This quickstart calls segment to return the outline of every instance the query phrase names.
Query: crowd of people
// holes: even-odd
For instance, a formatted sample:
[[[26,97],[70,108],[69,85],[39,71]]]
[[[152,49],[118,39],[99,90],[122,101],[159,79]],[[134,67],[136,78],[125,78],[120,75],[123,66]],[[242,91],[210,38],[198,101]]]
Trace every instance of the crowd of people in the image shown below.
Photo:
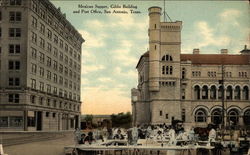
[[[169,145],[176,145],[178,141],[187,142],[194,142],[198,140],[199,138],[198,133],[193,127],[189,129],[185,130],[182,124],[181,123],[177,123],[174,125],[168,125],[164,124],[154,125],[149,125],[137,126],[129,129],[117,128],[104,128],[101,130],[94,130],[87,132],[83,133],[78,128],[75,132],[75,138],[77,143],[80,144],[93,144],[91,143],[98,141],[96,140],[101,140],[102,142],[106,139],[127,140],[129,144],[137,144],[138,139],[152,139],[156,141],[163,141],[168,142]],[[208,127],[206,131],[208,131],[207,138],[209,142],[214,142],[217,135],[215,129],[211,126],[209,127]]]

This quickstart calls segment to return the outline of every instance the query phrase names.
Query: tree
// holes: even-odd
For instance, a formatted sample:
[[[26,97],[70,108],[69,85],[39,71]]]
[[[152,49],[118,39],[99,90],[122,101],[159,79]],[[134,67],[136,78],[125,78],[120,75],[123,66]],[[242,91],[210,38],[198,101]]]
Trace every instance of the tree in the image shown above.
[[[129,112],[125,113],[123,113],[113,114],[111,116],[112,126],[117,127],[123,127],[127,128],[131,127],[132,117],[131,113]]]
[[[93,115],[86,115],[84,119],[86,122],[87,126],[88,126],[92,127]]]

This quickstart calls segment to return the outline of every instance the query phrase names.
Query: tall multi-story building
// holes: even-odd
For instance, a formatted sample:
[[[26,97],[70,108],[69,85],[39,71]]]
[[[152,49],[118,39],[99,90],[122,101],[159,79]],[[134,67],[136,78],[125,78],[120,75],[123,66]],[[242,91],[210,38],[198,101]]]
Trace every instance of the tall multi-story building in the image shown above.
[[[84,41],[82,37],[66,18],[66,15],[61,13],[60,9],[56,8],[49,0],[2,0],[0,6],[0,130],[68,130],[79,127],[80,121],[80,115],[81,103],[80,99],[81,63],[81,46]]]
[[[170,22],[161,22],[161,8],[152,6],[149,10],[149,50],[141,56],[139,61],[136,67],[138,71],[138,84],[137,89],[132,89],[132,105],[133,121],[134,125],[149,123],[155,124],[162,123],[171,124],[172,120],[182,120],[186,125],[193,126],[205,126],[209,123],[220,124],[224,121],[226,125],[250,125],[250,51],[246,47],[238,54],[229,54],[227,49],[222,49],[220,54],[201,54],[199,49],[194,49],[192,54],[181,54],[181,35],[182,21]],[[224,117],[223,115],[224,108]]]

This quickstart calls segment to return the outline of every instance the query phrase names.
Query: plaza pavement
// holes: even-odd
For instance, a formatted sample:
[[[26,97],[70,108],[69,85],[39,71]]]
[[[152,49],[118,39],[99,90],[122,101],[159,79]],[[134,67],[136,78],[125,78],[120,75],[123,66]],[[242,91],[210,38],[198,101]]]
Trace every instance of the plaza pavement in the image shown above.
[[[74,138],[73,133],[68,133],[63,137],[58,139],[52,140],[46,140],[38,142],[34,142],[23,144],[18,145],[6,146],[4,148],[4,153],[6,153],[9,155],[64,155],[64,146],[70,145],[74,144]]]

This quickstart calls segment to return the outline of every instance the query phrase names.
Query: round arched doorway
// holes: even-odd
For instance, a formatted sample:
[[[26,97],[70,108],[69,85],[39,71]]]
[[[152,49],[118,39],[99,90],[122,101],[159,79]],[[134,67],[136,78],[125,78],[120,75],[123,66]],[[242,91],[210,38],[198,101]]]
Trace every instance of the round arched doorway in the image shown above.
[[[244,121],[244,125],[250,125],[250,109],[249,109],[244,112],[243,121]]]
[[[211,120],[213,124],[218,125],[222,123],[222,114],[221,109],[217,108],[218,109],[214,109],[211,114]]]
[[[229,125],[231,126],[238,125],[239,118],[239,114],[238,110],[234,109],[231,109],[228,113],[228,117]]]

